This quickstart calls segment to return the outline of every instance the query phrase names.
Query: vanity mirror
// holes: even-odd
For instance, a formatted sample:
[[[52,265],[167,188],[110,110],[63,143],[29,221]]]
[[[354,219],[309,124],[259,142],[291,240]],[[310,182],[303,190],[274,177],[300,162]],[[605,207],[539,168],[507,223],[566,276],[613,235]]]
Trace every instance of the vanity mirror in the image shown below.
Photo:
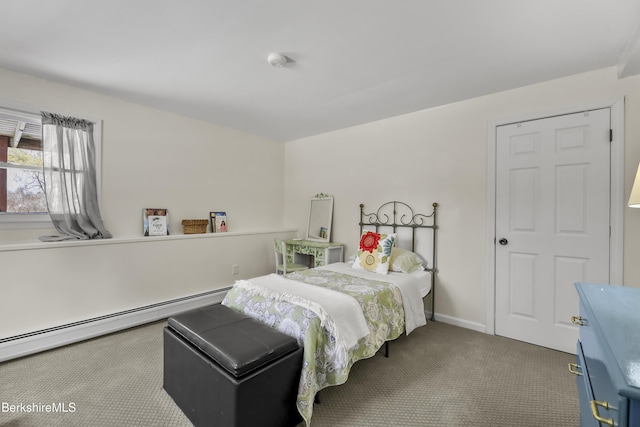
[[[311,199],[309,212],[308,225],[306,239],[308,240],[324,242],[330,242],[330,241],[333,207],[333,197],[322,193],[316,195]]]

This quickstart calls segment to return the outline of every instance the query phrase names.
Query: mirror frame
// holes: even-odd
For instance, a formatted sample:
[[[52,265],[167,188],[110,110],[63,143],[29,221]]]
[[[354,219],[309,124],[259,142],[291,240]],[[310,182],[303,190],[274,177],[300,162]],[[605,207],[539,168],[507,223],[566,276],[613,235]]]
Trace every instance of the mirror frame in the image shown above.
[[[306,240],[322,242],[331,242],[331,233],[333,210],[333,204],[334,200],[332,196],[320,193],[312,197],[310,202],[306,236]],[[312,227],[317,228],[321,227],[326,228],[326,237],[311,234],[310,231]],[[327,208],[323,206],[323,210],[319,211],[320,203],[328,205],[328,218],[325,217],[326,213],[324,212]],[[319,214],[323,216],[323,218],[318,218]],[[327,227],[322,226],[323,222]],[[314,203],[316,208],[314,213]]]

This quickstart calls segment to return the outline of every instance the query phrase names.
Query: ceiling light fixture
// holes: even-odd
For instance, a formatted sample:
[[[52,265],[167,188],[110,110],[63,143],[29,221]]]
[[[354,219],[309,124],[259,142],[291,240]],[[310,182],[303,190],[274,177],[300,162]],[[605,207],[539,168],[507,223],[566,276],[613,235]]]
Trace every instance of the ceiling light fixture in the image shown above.
[[[267,58],[268,63],[273,67],[277,68],[281,68],[285,66],[286,65],[288,61],[287,57],[279,53],[270,53]]]

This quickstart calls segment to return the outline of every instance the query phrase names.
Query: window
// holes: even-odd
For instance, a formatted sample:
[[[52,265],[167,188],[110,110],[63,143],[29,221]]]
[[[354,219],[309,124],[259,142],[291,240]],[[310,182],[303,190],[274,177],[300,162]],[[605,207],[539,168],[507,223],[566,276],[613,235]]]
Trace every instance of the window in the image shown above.
[[[0,116],[0,213],[47,213],[44,189],[44,184],[42,180],[42,157],[41,128],[40,124],[21,121]]]
[[[0,229],[46,228],[53,226],[47,211],[42,171],[41,110],[53,111],[49,108],[42,108],[0,99]],[[96,163],[98,186],[98,191],[100,195],[101,137],[101,121],[68,113],[52,111],[59,114],[76,116],[94,122],[94,141],[96,152]]]
[[[13,223],[40,223],[49,221],[47,210],[42,169],[42,150],[40,117],[34,114],[27,113],[12,109],[0,108],[0,220],[2,224]]]

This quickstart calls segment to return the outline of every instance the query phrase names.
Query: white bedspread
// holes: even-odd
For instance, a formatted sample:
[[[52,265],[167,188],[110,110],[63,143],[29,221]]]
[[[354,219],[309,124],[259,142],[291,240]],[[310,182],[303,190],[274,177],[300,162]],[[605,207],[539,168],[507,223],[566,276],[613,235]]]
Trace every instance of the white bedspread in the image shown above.
[[[336,340],[340,347],[347,350],[355,346],[359,339],[369,334],[370,332],[359,304],[353,297],[336,291],[288,279],[276,274],[272,274],[245,280],[236,281],[236,286],[266,298],[290,302],[308,309],[315,313],[319,318],[323,327],[327,329]]]
[[[426,325],[426,317],[419,285],[415,283],[415,279],[409,274],[390,274],[386,275],[352,268],[350,263],[333,263],[318,268],[331,270],[338,273],[345,274],[392,284],[396,285],[400,290],[402,297],[405,316],[405,326],[407,335],[415,329],[420,326]]]

